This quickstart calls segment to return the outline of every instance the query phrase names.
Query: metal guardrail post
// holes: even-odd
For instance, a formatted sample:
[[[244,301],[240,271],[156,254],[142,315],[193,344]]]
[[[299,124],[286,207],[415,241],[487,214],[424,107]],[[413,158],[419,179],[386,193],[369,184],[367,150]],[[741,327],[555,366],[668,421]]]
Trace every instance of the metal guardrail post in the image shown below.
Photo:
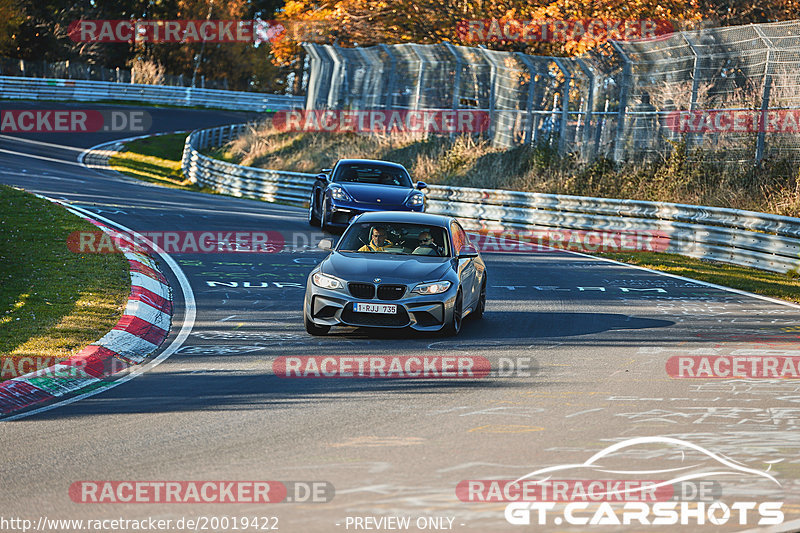
[[[570,71],[565,66],[561,59],[557,58],[553,58],[555,62],[564,75],[563,89],[561,97],[562,101],[562,105],[560,125],[558,149],[559,153],[563,155],[566,149],[566,137],[568,117],[569,99],[569,93],[571,81],[572,79]]]
[[[454,46],[446,41],[443,43],[455,59],[456,63],[454,75],[454,80],[452,100],[452,108],[455,112],[459,109],[460,103],[460,91],[461,71],[463,64],[462,60]],[[455,130],[450,133],[450,138],[452,141],[455,137]]]
[[[610,42],[616,51],[620,54],[624,61],[623,70],[623,76],[621,81],[618,114],[618,121],[613,154],[613,159],[618,162],[622,160],[624,156],[624,149],[623,142],[625,131],[625,125],[628,95],[631,81],[632,73],[631,61],[616,41],[610,40]]]

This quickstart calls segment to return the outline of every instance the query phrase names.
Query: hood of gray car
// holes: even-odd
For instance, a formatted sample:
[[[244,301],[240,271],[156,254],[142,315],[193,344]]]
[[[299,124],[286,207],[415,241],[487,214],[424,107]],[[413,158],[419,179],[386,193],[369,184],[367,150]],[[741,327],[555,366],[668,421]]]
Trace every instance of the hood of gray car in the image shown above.
[[[408,284],[416,282],[437,281],[443,278],[448,271],[452,269],[451,258],[405,255],[384,254],[380,253],[367,254],[348,252],[333,252],[322,262],[321,269],[323,273],[332,275],[347,281],[353,281],[374,282],[374,278],[381,278],[380,283],[399,283]]]

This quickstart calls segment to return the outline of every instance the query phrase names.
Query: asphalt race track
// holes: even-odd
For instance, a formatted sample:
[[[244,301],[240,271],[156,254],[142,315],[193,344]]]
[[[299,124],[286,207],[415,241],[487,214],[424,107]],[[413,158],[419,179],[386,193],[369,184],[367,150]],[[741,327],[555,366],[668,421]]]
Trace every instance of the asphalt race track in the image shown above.
[[[304,246],[323,237],[307,225],[304,209],[158,187],[79,165],[75,158],[87,148],[116,137],[110,134],[60,134],[0,135],[0,181],[70,203],[137,231],[182,230],[268,230],[280,232],[290,246],[275,254],[173,254],[196,299],[196,319],[187,338],[172,356],[142,375],[98,395],[0,424],[0,505],[2,515],[38,519],[229,517],[277,517],[277,530],[289,532],[392,530],[389,522],[358,521],[354,518],[411,517],[410,531],[525,531],[543,527],[511,525],[504,517],[505,502],[459,502],[455,488],[463,480],[516,479],[540,468],[582,463],[611,444],[649,435],[681,439],[758,471],[769,471],[777,481],[739,471],[715,478],[722,502],[781,502],[786,524],[800,519],[800,380],[672,379],[664,369],[668,358],[679,355],[797,355],[800,308],[580,255],[562,252],[484,254],[490,277],[486,318],[467,322],[458,338],[338,329],[326,338],[312,338],[303,329],[301,309],[306,274],[325,255]],[[75,503],[69,497],[70,484],[84,480],[172,481],[193,480],[261,480],[329,482],[336,496],[328,503],[288,502],[271,504]],[[499,371],[480,379],[286,379],[273,375],[272,362],[279,356],[483,356]],[[656,471],[700,464],[672,446],[644,444],[619,451],[613,462],[615,469]],[[244,113],[153,109],[153,132],[194,129],[246,120]],[[167,346],[174,341],[186,312],[176,274],[163,267],[175,291],[176,313]],[[745,523],[679,525],[681,530],[734,531],[757,527],[757,515]],[[554,479],[617,479],[619,474],[594,471],[557,473]],[[549,515],[546,529],[583,531],[588,526],[568,525]],[[654,526],[620,525],[593,528],[599,531],[659,530]],[[706,461],[700,469],[719,470],[720,464]],[[642,479],[666,479],[663,473],[645,475]],[[66,104],[35,105],[44,108],[69,108]],[[415,523],[421,517],[442,519],[436,522]]]

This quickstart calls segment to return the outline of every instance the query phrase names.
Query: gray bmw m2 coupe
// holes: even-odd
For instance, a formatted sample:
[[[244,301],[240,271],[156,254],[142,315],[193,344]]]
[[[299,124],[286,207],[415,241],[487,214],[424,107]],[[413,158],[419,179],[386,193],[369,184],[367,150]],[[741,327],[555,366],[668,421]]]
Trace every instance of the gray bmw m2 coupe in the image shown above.
[[[304,303],[304,321],[306,329],[311,335],[326,335],[333,325],[387,328],[410,328],[421,331],[439,331],[451,335],[457,335],[466,316],[481,318],[485,310],[487,279],[485,264],[458,221],[451,217],[413,212],[385,212],[365,213],[354,218],[334,248],[328,238],[319,243],[320,248],[331,251],[330,255],[314,268],[308,277]]]

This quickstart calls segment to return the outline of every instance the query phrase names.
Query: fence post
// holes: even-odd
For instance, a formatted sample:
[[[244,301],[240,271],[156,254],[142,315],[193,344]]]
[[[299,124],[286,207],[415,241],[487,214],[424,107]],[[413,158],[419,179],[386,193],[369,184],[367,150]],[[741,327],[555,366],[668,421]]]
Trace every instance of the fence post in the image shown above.
[[[758,130],[756,147],[755,162],[756,165],[760,164],[763,158],[765,141],[766,127],[766,121],[769,104],[772,80],[772,76],[768,73],[765,77],[763,94],[758,122]]]
[[[679,32],[690,48],[694,55],[693,78],[690,105],[690,116],[692,118],[697,105],[699,82],[699,55],[693,44],[691,42],[687,37],[684,32]],[[687,158],[689,154],[691,146],[696,137],[692,133],[688,133],[686,139],[686,147],[685,147]]]
[[[418,110],[421,97],[421,91],[423,75],[425,71],[426,62],[427,63],[422,54],[417,51],[417,44],[409,44],[412,50],[417,57],[420,63],[419,68],[416,88],[415,91],[415,96],[414,111]],[[424,135],[427,139],[427,130]]]
[[[562,105],[560,127],[558,148],[559,154],[564,154],[566,149],[566,135],[568,118],[569,98],[569,92],[571,80],[571,74],[562,61],[558,58],[554,58],[555,62],[564,75],[564,85],[561,98],[562,100]]]
[[[393,99],[393,94],[395,89],[396,69],[396,59],[389,46],[385,44],[378,45],[382,48],[389,58],[390,62],[390,71],[387,80],[387,91],[384,106],[387,110],[392,107]]]
[[[538,70],[530,57],[523,53],[517,52],[517,56],[526,66],[529,72],[530,76],[529,84],[526,107],[526,112],[527,120],[525,136],[525,144],[530,145],[534,143],[534,126],[533,105],[535,91],[536,77]]]
[[[323,61],[315,43],[309,43],[305,42],[301,44],[311,59],[310,73],[306,90],[306,100],[304,108],[308,110],[314,109],[317,100],[320,84],[322,67]]]
[[[460,104],[460,91],[461,71],[463,63],[454,46],[446,40],[443,44],[453,56],[456,62],[455,69],[452,102],[452,109],[457,112]],[[450,138],[452,141],[455,137],[455,130],[450,132]]]
[[[765,45],[767,49],[767,56],[764,69],[764,85],[758,123],[758,129],[755,159],[755,164],[759,165],[763,158],[765,147],[766,125],[767,113],[769,108],[769,104],[772,81],[772,76],[770,73],[770,64],[772,57],[773,47],[771,42],[763,33],[759,26],[751,24],[761,40]]]
[[[496,130],[496,93],[497,65],[485,47],[481,45],[476,50],[480,51],[485,61],[489,64],[490,68],[489,95],[489,128],[487,132],[489,139],[493,139],[493,136]]]
[[[326,106],[329,109],[336,109],[340,107],[339,102],[341,101],[342,87],[341,77],[342,78],[346,79],[344,71],[344,64],[340,55],[338,52],[338,46],[334,44],[335,45],[325,45],[326,48],[334,63],[331,78],[331,85]],[[334,102],[334,90],[333,86],[335,79],[337,84],[336,99]],[[344,96],[347,97],[346,91]]]
[[[585,160],[591,161],[595,156],[591,141],[591,130],[593,115],[595,90],[594,92],[595,82],[595,77],[591,70],[580,58],[576,58],[575,61],[588,79],[588,92],[586,102],[584,121],[582,156]]]
[[[629,86],[631,82],[631,64],[630,60],[616,41],[610,40],[610,42],[616,51],[620,54],[624,61],[623,70],[623,76],[621,81],[619,101],[617,130],[614,144],[613,159],[617,162],[621,161],[624,155],[624,149],[623,142],[625,131],[625,124]]]

